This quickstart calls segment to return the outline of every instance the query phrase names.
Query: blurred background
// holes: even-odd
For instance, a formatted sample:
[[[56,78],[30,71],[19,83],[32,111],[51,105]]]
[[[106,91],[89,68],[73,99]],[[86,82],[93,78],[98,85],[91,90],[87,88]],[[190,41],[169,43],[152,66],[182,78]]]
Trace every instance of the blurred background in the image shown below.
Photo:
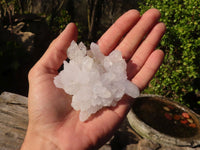
[[[160,10],[162,15],[161,21],[165,23],[167,27],[166,33],[158,47],[162,49],[166,54],[163,64],[158,72],[144,92],[146,94],[153,94],[165,96],[186,105],[198,113],[200,113],[200,40],[200,1],[194,0],[107,0],[0,0],[0,93],[4,91],[12,92],[26,96],[28,95],[28,84],[27,75],[29,70],[42,55],[48,47],[50,43],[65,27],[70,22],[75,22],[79,32],[78,41],[83,41],[87,46],[92,41],[96,41],[108,28],[117,18],[130,9],[136,9],[143,13],[150,8],[156,8]]]

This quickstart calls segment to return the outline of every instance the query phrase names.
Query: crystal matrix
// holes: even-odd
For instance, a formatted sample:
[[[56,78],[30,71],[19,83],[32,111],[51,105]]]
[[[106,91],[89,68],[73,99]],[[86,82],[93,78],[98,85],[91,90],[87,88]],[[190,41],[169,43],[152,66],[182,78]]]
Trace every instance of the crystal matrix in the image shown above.
[[[105,56],[101,53],[98,45],[92,42],[88,51],[82,42],[78,45],[73,40],[70,46],[67,51],[67,55],[70,60],[70,62],[64,61],[64,69],[55,77],[54,82],[57,88],[62,88],[68,94],[72,95],[72,101],[71,106],[76,110],[81,112],[79,117],[81,121],[87,120],[90,115],[96,112],[103,107],[116,106],[117,102],[121,99],[124,94],[126,94],[134,98],[139,96],[139,91],[136,85],[134,85],[131,81],[127,80],[126,66],[126,62],[122,57],[121,52],[117,50],[112,51],[108,56]]]

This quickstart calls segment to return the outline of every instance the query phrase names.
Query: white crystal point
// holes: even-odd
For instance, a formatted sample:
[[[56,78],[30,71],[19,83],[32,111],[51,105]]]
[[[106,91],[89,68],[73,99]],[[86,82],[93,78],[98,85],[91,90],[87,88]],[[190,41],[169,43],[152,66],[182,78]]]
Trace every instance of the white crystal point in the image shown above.
[[[67,51],[67,55],[70,60],[70,62],[64,61],[64,68],[54,79],[54,83],[57,88],[62,88],[68,94],[72,95],[72,101],[71,105],[76,111],[80,111],[79,117],[80,121],[86,121],[90,116],[90,115],[95,113],[99,110],[104,107],[116,106],[117,102],[121,99],[124,94],[126,94],[134,98],[140,95],[139,89],[131,81],[127,80],[126,67],[127,65],[125,61],[122,57],[121,52],[116,49],[107,56],[104,56],[101,52],[98,45],[94,43],[91,43],[90,50],[87,51],[86,46],[82,42],[78,44],[73,41]]]
[[[86,48],[84,44],[82,43],[81,42],[78,46],[77,43],[74,41],[72,41],[70,46],[67,51],[67,55],[70,60],[75,59],[79,59],[85,56],[86,54]]]
[[[137,86],[130,81],[128,80],[126,80],[125,83],[125,93],[130,96],[134,98],[138,97],[140,94],[140,92]]]
[[[95,60],[99,63],[101,63],[104,59],[105,57],[100,50],[99,46],[95,43],[93,41],[90,46],[90,49],[92,53]]]
[[[79,120],[83,122],[87,120],[89,118],[90,114],[90,113],[86,111],[82,112],[82,110],[79,115]]]

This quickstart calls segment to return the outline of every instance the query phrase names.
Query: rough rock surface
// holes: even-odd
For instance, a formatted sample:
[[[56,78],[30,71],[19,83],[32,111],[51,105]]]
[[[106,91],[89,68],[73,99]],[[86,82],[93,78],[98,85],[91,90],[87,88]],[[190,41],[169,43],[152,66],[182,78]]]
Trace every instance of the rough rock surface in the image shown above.
[[[0,149],[3,150],[11,150],[20,149],[22,143],[26,132],[28,121],[27,102],[27,98],[20,95],[10,93],[6,92],[3,92],[0,96]]]

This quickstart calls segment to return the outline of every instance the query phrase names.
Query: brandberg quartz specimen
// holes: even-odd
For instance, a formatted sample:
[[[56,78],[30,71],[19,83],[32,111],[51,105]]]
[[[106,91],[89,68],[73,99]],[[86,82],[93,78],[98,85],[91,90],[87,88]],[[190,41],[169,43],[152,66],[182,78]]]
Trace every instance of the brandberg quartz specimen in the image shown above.
[[[67,51],[67,55],[70,60],[70,62],[64,61],[64,69],[55,77],[54,81],[56,88],[62,88],[68,94],[72,95],[72,101],[71,105],[75,110],[80,111],[79,117],[81,121],[86,121],[91,114],[95,113],[103,107],[116,106],[117,102],[121,99],[124,94],[126,94],[134,98],[139,96],[139,91],[136,85],[134,85],[131,81],[127,80],[126,66],[127,66],[125,61],[122,57],[121,52],[117,50],[112,51],[108,56],[105,56],[101,53],[98,45],[94,43],[91,43],[90,50],[87,51],[86,46],[81,42],[78,46],[76,42],[73,41]]]

